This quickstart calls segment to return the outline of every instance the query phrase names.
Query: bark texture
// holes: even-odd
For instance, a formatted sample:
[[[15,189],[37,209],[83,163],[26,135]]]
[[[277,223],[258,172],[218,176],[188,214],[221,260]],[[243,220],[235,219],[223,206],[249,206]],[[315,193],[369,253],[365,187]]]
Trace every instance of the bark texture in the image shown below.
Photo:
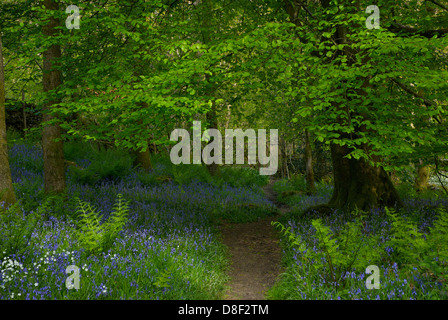
[[[5,208],[16,202],[16,200],[13,188],[12,181],[11,172],[9,164],[6,132],[5,109],[5,97],[4,74],[2,49],[1,30],[0,33],[0,202],[4,202]]]
[[[64,155],[63,150],[63,140],[56,141],[56,139],[60,139],[62,131],[58,124],[51,124],[44,127],[42,135],[42,140],[44,160],[44,182],[46,194],[63,193],[66,187]],[[45,51],[43,55],[43,88],[45,93],[58,88],[62,83],[62,74],[60,70],[55,69],[56,65],[56,60],[61,57],[61,50],[60,46],[54,44]],[[51,17],[49,21],[43,28],[43,34],[48,37],[53,37],[57,36],[58,30],[54,28],[60,25],[60,20]],[[59,101],[51,101],[45,104],[43,120],[45,122],[55,119],[54,116],[48,113],[54,105],[57,105]],[[51,0],[44,0],[44,5],[47,10],[59,10],[58,2]]]
[[[209,129],[218,129],[217,117],[216,112],[215,105],[213,102],[212,110],[209,111],[206,116],[207,120],[209,123]],[[218,164],[214,163],[211,164],[206,166],[209,172],[212,176],[216,176],[220,174],[220,168]],[[211,154],[212,157],[215,154]]]
[[[149,146],[148,148],[147,146],[146,151],[139,150],[135,151],[135,150],[132,151],[135,157],[135,159],[133,165],[142,167],[145,172],[149,172],[151,170],[152,166],[150,158]]]
[[[307,193],[310,194],[315,194],[316,192],[315,182],[313,168],[313,162],[312,151],[310,141],[310,134],[308,130],[305,130],[305,159],[306,177],[306,181]]]
[[[340,208],[350,210],[357,208],[361,210],[367,210],[371,208],[389,206],[387,207],[401,206],[402,203],[398,194],[388,175],[382,167],[374,167],[364,160],[350,159],[344,157],[351,151],[347,148],[332,144],[331,149],[334,177],[334,192],[328,204],[330,208]]]
[[[426,165],[422,165],[417,168],[417,175],[415,181],[415,187],[417,191],[421,191],[427,189],[429,186],[430,170],[430,166]]]

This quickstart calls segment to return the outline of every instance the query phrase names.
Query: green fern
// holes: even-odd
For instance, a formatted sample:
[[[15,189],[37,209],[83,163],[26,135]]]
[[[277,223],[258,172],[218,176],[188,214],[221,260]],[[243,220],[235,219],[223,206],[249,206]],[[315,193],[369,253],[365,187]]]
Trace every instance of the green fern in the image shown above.
[[[29,249],[29,242],[33,232],[41,219],[40,215],[32,212],[26,215],[23,214],[23,209],[18,201],[6,209],[0,208],[0,249],[0,258],[14,254],[20,255]]]
[[[129,208],[128,203],[122,200],[122,195],[118,194],[118,201],[114,204],[114,209],[109,218],[105,223],[101,224],[101,217],[97,211],[88,203],[78,199],[78,225],[79,229],[77,233],[78,239],[82,247],[84,247],[88,253],[96,253],[104,251],[110,248],[121,230],[122,230],[127,221],[127,213]]]
[[[152,284],[158,288],[169,288],[170,284],[169,283],[172,273],[173,269],[173,266],[169,266],[158,275],[156,281]]]
[[[428,241],[434,249],[434,253],[443,259],[448,260],[448,210],[443,210],[440,206],[437,210],[437,215],[438,217],[433,226],[430,230],[430,234],[428,238]]]
[[[417,261],[421,261],[421,258],[427,250],[429,243],[425,239],[423,233],[419,233],[416,223],[407,221],[402,217],[387,208],[386,209],[386,213],[392,221],[391,230],[391,235],[390,240],[386,242],[386,245],[392,247],[394,251],[393,258],[402,263],[403,266],[407,265],[409,266],[413,264]]]
[[[279,228],[281,233],[286,237],[287,237],[288,243],[290,247],[294,247],[295,246],[298,250],[302,252],[306,250],[306,246],[299,236],[295,234],[290,231],[290,229],[292,228],[283,226],[280,222],[276,221],[271,222],[271,224],[275,227]]]
[[[107,249],[111,247],[114,241],[120,232],[124,227],[127,221],[127,215],[129,208],[129,203],[123,200],[121,194],[118,194],[118,198],[116,203],[115,203],[113,208],[114,210],[111,214],[108,220],[104,225],[103,249]]]
[[[94,208],[88,203],[78,199],[79,204],[77,212],[79,214],[78,223],[79,230],[77,235],[81,246],[85,248],[87,252],[91,253],[96,252],[101,250],[102,240],[103,234],[104,232],[103,227],[100,223],[101,218]]]
[[[448,275],[446,270],[448,270],[448,212],[439,207],[437,210],[438,216],[430,230],[429,234],[425,235],[417,231],[416,224],[405,220],[390,211],[386,211],[392,220],[391,239],[386,243],[394,249],[394,253],[393,258],[403,266],[408,272],[413,267],[417,267],[425,274],[440,284],[445,283],[445,289],[441,288],[440,291],[447,290],[448,286]]]
[[[437,282],[445,283],[445,290],[448,290],[448,215],[448,211],[439,207],[437,210],[438,217],[430,231],[430,233],[427,238],[428,246],[430,249],[427,251],[423,260],[419,265],[426,273],[431,275],[436,278]]]
[[[343,277],[346,272],[359,268],[361,270],[374,261],[379,261],[383,252],[383,248],[372,250],[378,242],[378,237],[366,237],[362,234],[361,221],[350,222],[345,225],[337,236],[328,226],[324,226],[321,219],[316,219],[311,222],[316,231],[315,238],[318,240],[317,251],[311,250],[307,250],[305,242],[297,235],[291,232],[289,227],[286,228],[278,222],[273,223],[274,226],[279,227],[286,238],[289,245],[299,249],[302,253],[304,273],[308,272],[306,268],[311,268],[315,273],[319,274],[329,283],[333,284],[337,289],[341,289],[345,287],[346,281]]]

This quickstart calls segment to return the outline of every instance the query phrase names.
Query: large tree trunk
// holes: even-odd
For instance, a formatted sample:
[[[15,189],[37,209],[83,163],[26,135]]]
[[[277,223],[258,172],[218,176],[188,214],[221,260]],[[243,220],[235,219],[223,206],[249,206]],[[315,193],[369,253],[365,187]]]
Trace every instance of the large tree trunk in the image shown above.
[[[306,181],[307,193],[310,194],[315,194],[316,192],[315,182],[312,161],[313,163],[312,151],[310,141],[310,134],[308,130],[305,130],[305,161],[306,177]]]
[[[333,166],[334,180],[334,192],[327,206],[331,208],[345,209],[350,211],[355,209],[366,210],[373,208],[386,206],[390,207],[403,205],[400,198],[388,175],[382,167],[372,167],[369,163],[362,159],[357,160],[353,158],[349,159],[344,157],[350,152],[347,147],[331,144],[331,153]]]
[[[0,32],[0,202],[4,202],[5,207],[8,207],[12,204],[16,202],[12,181],[11,173],[8,158],[8,152],[6,135],[5,106],[5,98],[4,73],[3,62],[2,49],[1,30]]]
[[[63,150],[63,142],[61,139],[62,130],[58,124],[51,124],[44,127],[42,135],[42,140],[44,160],[44,182],[46,194],[63,193],[66,187],[64,155]],[[53,45],[44,52],[43,71],[43,85],[44,93],[58,88],[62,83],[62,75],[61,71],[55,69],[56,64],[55,60],[61,57],[61,49],[59,45]],[[54,28],[61,25],[59,19],[50,18],[48,24],[43,27],[43,34],[48,37],[52,37],[57,36],[58,30]],[[59,101],[49,101],[44,107],[43,122],[52,121],[55,117],[49,113],[52,106],[57,104]],[[51,0],[44,0],[44,5],[47,10],[59,10],[58,2]]]

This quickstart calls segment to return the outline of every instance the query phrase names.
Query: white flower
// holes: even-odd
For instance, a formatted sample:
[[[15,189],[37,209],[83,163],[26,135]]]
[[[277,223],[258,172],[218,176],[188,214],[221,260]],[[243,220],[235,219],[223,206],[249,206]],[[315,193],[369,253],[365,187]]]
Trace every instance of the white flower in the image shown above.
[[[38,285],[37,281],[34,285],[37,287]]]

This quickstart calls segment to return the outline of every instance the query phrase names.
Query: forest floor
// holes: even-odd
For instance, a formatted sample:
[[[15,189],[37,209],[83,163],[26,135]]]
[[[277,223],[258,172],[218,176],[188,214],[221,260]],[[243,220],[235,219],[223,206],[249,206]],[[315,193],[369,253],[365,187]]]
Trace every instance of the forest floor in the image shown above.
[[[225,295],[224,299],[229,300],[261,300],[265,299],[265,293],[276,282],[278,275],[282,272],[281,261],[281,249],[279,245],[279,238],[277,233],[271,224],[272,221],[277,221],[279,214],[256,222],[236,224],[226,222],[222,224],[221,229],[224,244],[229,248],[232,262],[229,274],[230,278],[229,287]],[[285,213],[289,210],[289,207],[278,203],[276,200],[276,194],[272,189],[273,180],[270,183],[263,188],[266,197],[274,203],[280,211],[280,215]]]

